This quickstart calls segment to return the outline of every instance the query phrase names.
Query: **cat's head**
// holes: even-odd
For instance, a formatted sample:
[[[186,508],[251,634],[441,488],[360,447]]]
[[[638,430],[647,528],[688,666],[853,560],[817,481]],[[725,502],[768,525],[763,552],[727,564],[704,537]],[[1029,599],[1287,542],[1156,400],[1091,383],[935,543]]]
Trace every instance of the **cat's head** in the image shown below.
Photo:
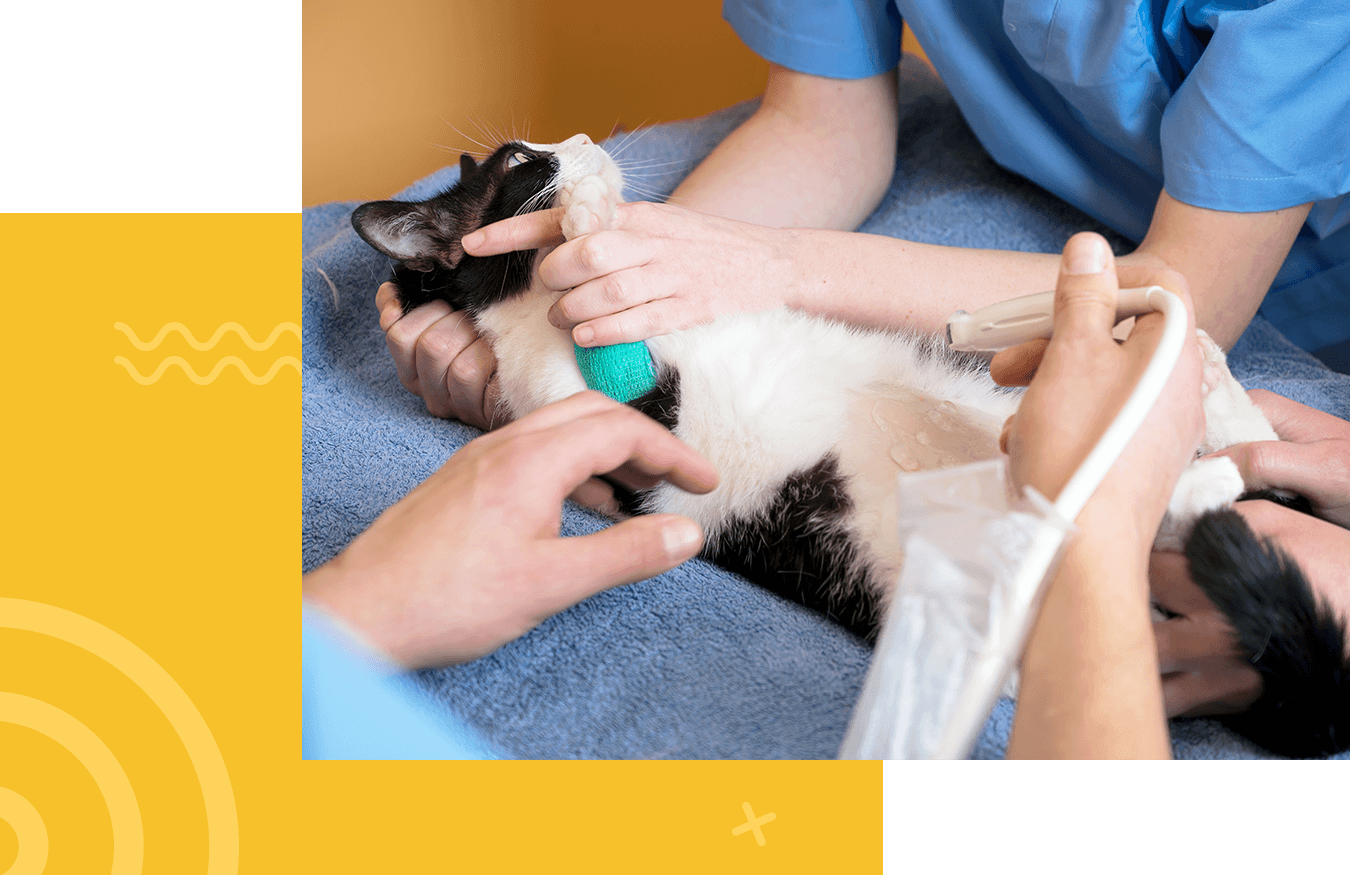
[[[619,170],[605,151],[582,134],[561,143],[548,145],[514,141],[502,145],[479,164],[469,155],[460,156],[461,178],[452,188],[422,202],[380,201],[363,204],[352,215],[353,228],[372,247],[395,260],[394,277],[405,311],[433,300],[446,300],[452,307],[476,313],[528,288],[535,251],[527,251],[483,258],[465,255],[459,241],[477,228],[520,214],[553,207],[558,194],[588,176],[598,175],[617,190],[623,186]]]

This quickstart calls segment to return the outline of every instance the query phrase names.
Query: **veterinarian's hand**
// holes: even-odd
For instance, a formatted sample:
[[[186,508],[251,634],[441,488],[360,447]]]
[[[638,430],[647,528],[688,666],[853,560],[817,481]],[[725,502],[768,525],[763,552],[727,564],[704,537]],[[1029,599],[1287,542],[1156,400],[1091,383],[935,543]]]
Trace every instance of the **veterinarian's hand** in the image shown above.
[[[1248,491],[1278,488],[1290,490],[1308,499],[1316,516],[1350,529],[1350,423],[1276,394],[1262,390],[1252,390],[1249,395],[1271,423],[1281,441],[1257,442],[1237,445],[1214,455],[1228,455],[1238,466]]]
[[[560,244],[539,263],[538,276],[552,291],[567,291],[552,308],[548,318],[557,327],[572,330],[574,341],[581,346],[600,346],[641,340],[708,321],[729,313],[767,310],[781,305],[796,276],[787,247],[788,232],[712,216],[670,205],[640,202],[619,205],[610,228],[563,242],[560,209],[527,214],[490,225],[464,237],[463,246],[472,255],[483,256]]]
[[[1212,603],[1190,576],[1185,555],[1173,552],[1155,552],[1150,556],[1149,573],[1151,600],[1170,616],[1153,623],[1166,712],[1169,717],[1189,717],[1239,713],[1251,706],[1261,694],[1262,684],[1259,674],[1240,650],[1236,636],[1226,615]]]
[[[1011,472],[1018,485],[1031,485],[1053,500],[1115,417],[1145,369],[1163,332],[1163,315],[1156,313],[1139,318],[1125,344],[1111,338],[1119,286],[1112,254],[1102,237],[1079,233],[1066,246],[1055,301],[1055,334],[1049,342],[1035,342],[1001,352],[991,363],[991,375],[1005,385],[1019,384],[1035,373],[1018,412],[1005,427],[1001,443],[1011,457]],[[1205,427],[1200,392],[1201,361],[1197,344],[1187,344],[1164,392],[1096,494],[1110,496],[1121,514],[1133,513],[1145,550],[1151,543],[1180,471],[1190,462]],[[1185,282],[1180,275],[1162,270],[1148,281],[1178,292],[1191,310]]]
[[[409,391],[422,398],[433,416],[452,418],[483,430],[503,424],[504,418],[497,405],[498,389],[494,375],[496,362],[489,344],[478,336],[466,313],[453,310],[444,301],[433,301],[404,314],[398,302],[396,285],[388,281],[379,287],[376,298],[382,328],[401,383]]]
[[[1147,558],[1174,484],[1201,441],[1204,423],[1200,389],[1201,363],[1198,344],[1187,344],[1167,385],[1140,428],[1076,519],[1080,531],[1070,540],[1036,617],[1021,664],[1022,684],[1008,752],[1010,757],[1166,757],[1170,752],[1149,601]],[[1161,313],[1139,318],[1123,345],[1112,338],[1119,283],[1110,249],[1098,234],[1078,234],[1065,247],[1055,297],[1055,332],[1049,343],[1009,351],[995,358],[990,372],[1006,383],[1035,372],[1018,412],[1004,429],[1013,480],[1054,499],[1111,423],[1149,362],[1164,329]],[[1193,319],[1184,280],[1174,275],[1153,280],[1183,296],[1192,333]]]
[[[470,442],[433,475],[385,513],[337,557],[304,578],[305,596],[359,629],[370,642],[407,666],[422,667],[475,659],[530,630],[546,618],[606,588],[651,577],[693,557],[702,546],[702,533],[691,519],[669,515],[638,516],[586,537],[559,538],[562,501],[592,475],[607,473],[631,488],[648,488],[663,480],[693,492],[708,492],[718,479],[711,465],[653,420],[590,391],[540,409],[512,424]]]

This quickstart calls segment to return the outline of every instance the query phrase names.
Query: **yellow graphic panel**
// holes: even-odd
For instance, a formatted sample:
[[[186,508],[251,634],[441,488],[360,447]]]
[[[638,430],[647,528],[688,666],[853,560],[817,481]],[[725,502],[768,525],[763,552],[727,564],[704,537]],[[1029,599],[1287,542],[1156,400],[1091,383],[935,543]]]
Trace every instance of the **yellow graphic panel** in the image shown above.
[[[0,871],[34,866],[47,873],[212,873],[272,871],[285,858],[267,850],[291,830],[282,815],[304,796],[283,772],[298,752],[298,508],[299,396],[298,216],[13,215],[0,218],[7,296],[15,309],[14,338],[4,345],[7,485],[1,529],[8,564],[0,592],[0,816],[13,839],[0,838]],[[215,380],[200,386],[178,366],[154,373],[171,356]],[[115,358],[158,381],[141,386]],[[270,372],[270,382],[257,386],[248,377]]]
[[[0,590],[0,872],[87,873],[505,872],[514,871],[721,872],[878,871],[881,859],[881,768],[875,763],[304,762],[300,758],[300,217],[296,215],[0,215],[0,244],[12,325],[0,355],[4,375],[6,487],[0,538],[7,564]]]

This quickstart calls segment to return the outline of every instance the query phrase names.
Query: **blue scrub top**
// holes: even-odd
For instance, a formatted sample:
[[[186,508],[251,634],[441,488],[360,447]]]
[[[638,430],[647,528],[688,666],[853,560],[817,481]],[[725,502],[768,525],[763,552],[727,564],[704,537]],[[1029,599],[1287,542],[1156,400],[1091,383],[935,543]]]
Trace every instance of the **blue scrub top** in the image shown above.
[[[1143,239],[1162,188],[1184,203],[1219,210],[1251,213],[1316,202],[1260,311],[1294,342],[1311,351],[1350,340],[1350,13],[1350,4],[1315,0],[1213,2],[1209,0],[1066,2],[1049,0],[724,0],[723,15],[750,48],[774,63],[802,72],[836,78],[859,78],[887,71],[900,55],[901,18],[907,21],[982,144],[994,159],[1136,241]]]
[[[404,671],[373,651],[317,609],[305,605],[303,622],[302,673],[302,757],[308,759],[378,760],[493,759],[499,756],[471,730],[444,713],[433,715],[426,710],[426,697],[415,692]]]

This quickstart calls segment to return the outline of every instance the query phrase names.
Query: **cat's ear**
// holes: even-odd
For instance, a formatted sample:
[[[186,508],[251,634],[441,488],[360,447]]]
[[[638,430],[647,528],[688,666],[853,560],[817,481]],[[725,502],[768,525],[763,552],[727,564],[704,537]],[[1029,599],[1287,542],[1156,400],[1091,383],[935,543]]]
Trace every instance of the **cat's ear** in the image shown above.
[[[460,159],[461,177],[461,181],[471,178],[478,171],[478,166],[473,158],[467,154],[462,154]]]
[[[462,256],[462,251],[447,229],[440,227],[436,219],[438,214],[423,204],[394,201],[378,201],[364,204],[354,211],[351,221],[358,234],[375,249],[415,270],[430,271],[437,266],[454,267]]]

